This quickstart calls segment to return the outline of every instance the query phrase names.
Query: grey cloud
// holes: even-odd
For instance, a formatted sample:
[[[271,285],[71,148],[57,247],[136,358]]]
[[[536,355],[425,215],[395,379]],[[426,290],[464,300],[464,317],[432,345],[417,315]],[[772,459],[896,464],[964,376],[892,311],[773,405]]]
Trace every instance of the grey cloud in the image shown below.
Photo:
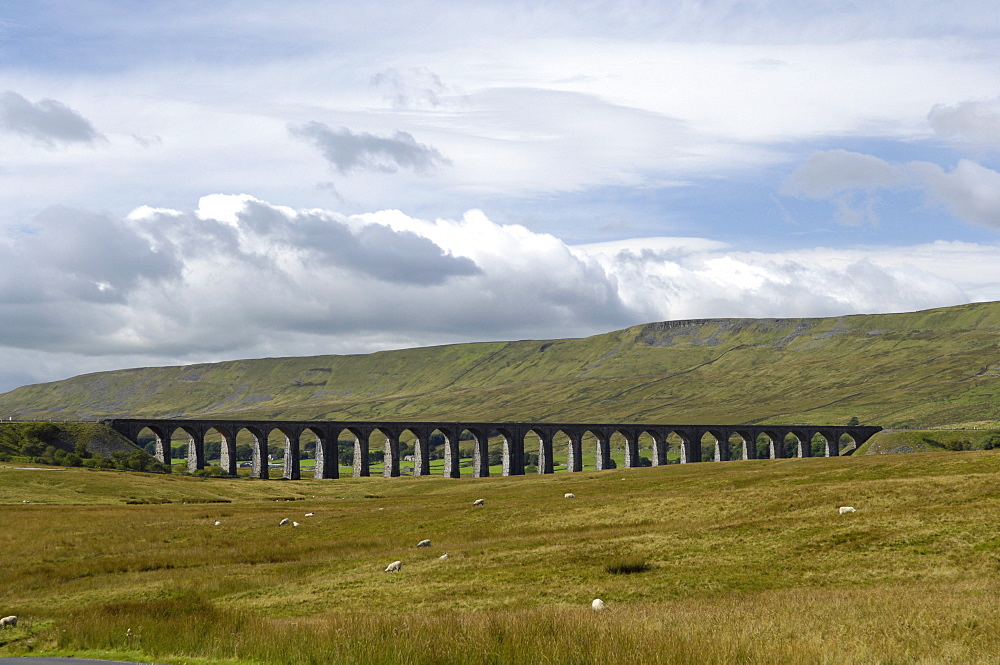
[[[441,284],[451,277],[473,275],[482,272],[470,258],[453,256],[431,241],[409,231],[397,230],[378,224],[368,224],[355,231],[342,221],[327,215],[304,213],[292,219],[273,207],[257,202],[249,202],[239,216],[241,222],[256,233],[266,234],[273,239],[281,239],[296,249],[318,258],[326,264],[369,276],[382,281],[423,286]]]
[[[0,94],[0,128],[32,139],[50,147],[60,144],[79,143],[92,143],[103,137],[97,132],[89,121],[76,111],[56,100],[44,99],[34,104],[21,95],[11,91]]]
[[[969,160],[961,160],[950,173],[930,162],[916,161],[899,166],[892,165],[874,156],[838,150],[815,153],[788,178],[783,189],[784,193],[832,201],[836,206],[836,219],[843,224],[854,225],[876,222],[877,190],[895,187],[907,187],[923,192],[930,203],[942,207],[959,219],[981,225],[1000,228],[1000,173]]]
[[[876,209],[877,201],[873,194],[876,190],[908,184],[908,176],[903,170],[874,156],[837,149],[814,153],[788,177],[782,189],[783,193],[833,201],[836,206],[835,220],[847,226],[873,225],[879,223]]]
[[[924,162],[911,163],[909,167],[923,183],[930,200],[943,206],[958,217],[964,220],[1000,229],[1000,173],[982,166],[969,160],[961,160],[949,174],[935,164]]]
[[[162,138],[158,135],[154,135],[147,137],[132,133],[131,136],[137,144],[144,148],[149,148],[155,145],[161,145],[163,142]]]
[[[181,266],[171,248],[152,249],[147,241],[121,222],[104,216],[63,207],[52,207],[37,215],[29,225],[15,232],[6,246],[0,246],[0,254],[6,269],[0,272],[0,301],[7,304],[76,301],[99,303],[123,303],[142,280],[161,280],[179,276]]]
[[[398,131],[388,138],[364,132],[355,133],[346,128],[334,130],[322,123],[314,121],[305,124],[288,126],[292,136],[309,141],[319,148],[332,167],[342,174],[365,171],[393,173],[400,168],[409,168],[416,172],[426,172],[440,165],[447,165],[451,162],[434,148],[418,143],[410,133]]]
[[[905,174],[898,168],[874,156],[837,149],[828,151],[816,152],[790,175],[784,188],[783,192],[815,198],[826,198],[840,192],[855,189],[863,189],[872,190],[901,184],[906,181]]]
[[[1000,101],[967,101],[952,106],[942,105],[935,105],[927,116],[931,126],[938,135],[953,142],[996,148],[1000,148]]]

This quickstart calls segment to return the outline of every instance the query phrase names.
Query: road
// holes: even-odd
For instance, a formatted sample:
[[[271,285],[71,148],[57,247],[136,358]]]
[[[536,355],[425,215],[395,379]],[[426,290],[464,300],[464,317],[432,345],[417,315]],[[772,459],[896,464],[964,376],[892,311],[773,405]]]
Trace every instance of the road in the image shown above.
[[[89,664],[112,665],[150,665],[145,663],[137,663],[130,661],[106,660],[96,660],[75,658],[55,657],[0,657],[0,665],[84,665]]]

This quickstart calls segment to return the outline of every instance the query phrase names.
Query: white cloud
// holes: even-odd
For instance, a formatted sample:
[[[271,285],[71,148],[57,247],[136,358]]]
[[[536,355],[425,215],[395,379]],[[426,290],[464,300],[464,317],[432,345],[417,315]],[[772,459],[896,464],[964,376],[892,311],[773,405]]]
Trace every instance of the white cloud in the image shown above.
[[[620,298],[642,321],[691,318],[825,316],[864,312],[906,311],[970,301],[961,271],[934,263],[927,255],[927,246],[892,248],[798,250],[767,253],[713,249],[667,254],[648,248],[646,239],[635,239],[631,248],[609,252],[601,245],[585,246],[582,250],[597,257],[609,276],[618,281]],[[971,264],[984,267],[1000,257],[1000,248],[970,245],[952,254],[969,254]],[[977,294],[988,300],[1000,296],[1000,276],[993,277]]]
[[[120,69],[83,72],[3,70],[13,88],[34,99],[53,96],[93,121],[109,138],[103,150],[59,160],[4,146],[0,210],[36,211],[52,202],[51,191],[61,192],[60,204],[124,213],[141,202],[176,208],[208,191],[252,191],[266,199],[292,201],[302,207],[331,204],[330,190],[316,187],[329,177],[317,145],[333,168],[353,175],[335,189],[353,211],[391,207],[429,211],[436,200],[473,207],[488,198],[533,196],[607,186],[658,187],[660,183],[720,178],[787,162],[793,141],[848,135],[912,139],[930,136],[926,110],[936,103],[957,103],[995,85],[996,55],[970,44],[926,35],[904,39],[739,40],[730,35],[740,10],[692,6],[674,24],[649,5],[613,13],[630,28],[596,38],[598,22],[563,7],[538,9],[550,31],[502,32],[511,26],[495,9],[462,13],[496,26],[486,37],[434,41],[428,30],[428,49],[404,40],[387,49],[382,34],[361,19],[336,29],[353,37],[350,50],[337,39],[252,62],[203,60],[179,66],[168,60],[122,60]],[[696,41],[693,15],[713,16],[729,28]],[[313,128],[308,143],[290,138],[288,126]],[[649,27],[689,25],[671,40]],[[237,22],[241,31],[254,26],[252,7]],[[554,17],[571,18],[578,28],[564,30]],[[750,13],[761,21],[769,12],[759,7]],[[391,178],[376,169],[397,168]],[[806,15],[796,21],[821,26]],[[778,21],[764,33],[785,29]],[[445,156],[453,166],[440,169]]]
[[[112,15],[69,2],[57,13],[20,2],[10,23],[8,59],[0,67],[8,93],[0,103],[0,343],[21,351],[24,367],[56,368],[55,353],[70,367],[91,370],[106,362],[152,363],[228,357],[354,351],[451,341],[586,334],[645,320],[693,316],[818,314],[903,309],[996,297],[996,248],[989,245],[912,245],[903,210],[885,211],[906,188],[963,220],[997,228],[997,174],[987,160],[940,165],[940,138],[984,154],[1000,145],[1000,102],[981,98],[996,93],[998,14],[986,0],[890,0],[814,5],[782,1],[634,2],[460,3],[448,0],[419,4],[298,2],[288,6],[249,0],[237,9],[198,2],[160,12],[124,7]],[[582,241],[622,236],[632,227],[645,234],[737,238],[768,234],[783,245],[802,241],[745,206],[768,198],[775,178],[808,146],[835,146],[842,137],[856,145],[906,142],[907,164],[842,150],[817,153],[794,171],[785,192],[831,202],[831,213],[844,225],[874,225],[881,215],[895,224],[878,232],[901,247],[750,253],[704,238],[666,238],[572,247],[539,227]],[[939,237],[980,237],[940,214]],[[27,25],[51,35],[44,48],[24,33]],[[842,246],[858,236],[835,228],[828,242]],[[476,208],[535,227],[497,224]],[[207,192],[253,192],[254,196],[210,195],[189,206]]]
[[[392,67],[372,75],[370,81],[372,88],[378,91],[395,109],[432,109],[442,105],[442,97],[448,90],[438,75],[426,67],[410,67],[402,71]]]
[[[124,220],[66,209],[51,209],[25,227],[7,228],[0,237],[0,346],[16,350],[6,371],[19,378],[32,370],[18,360],[60,353],[64,374],[101,365],[84,357],[104,356],[112,367],[131,360],[157,364],[258,356],[370,351],[375,349],[461,341],[581,336],[655,320],[714,317],[811,316],[915,309],[1000,297],[1000,247],[957,243],[896,248],[822,249],[765,253],[736,251],[716,241],[696,238],[653,238],[574,246],[521,226],[496,224],[477,210],[453,220],[420,220],[392,210],[349,217],[326,209],[296,210],[245,196],[211,195],[192,212],[141,207]]]

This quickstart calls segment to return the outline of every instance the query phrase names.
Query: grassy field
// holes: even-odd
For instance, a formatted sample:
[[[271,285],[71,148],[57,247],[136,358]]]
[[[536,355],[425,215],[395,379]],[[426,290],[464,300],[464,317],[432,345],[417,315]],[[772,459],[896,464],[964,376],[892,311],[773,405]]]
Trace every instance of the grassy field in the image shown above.
[[[0,587],[0,613],[21,616],[18,628],[0,632],[0,654],[97,655],[175,663],[999,663],[1000,643],[1000,450],[819,459],[765,460],[479,480],[432,477],[289,482],[168,476],[82,469],[26,470],[0,464],[0,545],[4,553]],[[631,574],[610,573],[623,560],[649,569]],[[597,596],[608,604],[603,613],[588,607]],[[382,572],[395,559],[404,562],[398,573]],[[838,515],[839,505],[854,505],[857,514]],[[301,522],[299,527],[277,526],[285,517]],[[430,549],[414,547],[424,537],[433,541]]]

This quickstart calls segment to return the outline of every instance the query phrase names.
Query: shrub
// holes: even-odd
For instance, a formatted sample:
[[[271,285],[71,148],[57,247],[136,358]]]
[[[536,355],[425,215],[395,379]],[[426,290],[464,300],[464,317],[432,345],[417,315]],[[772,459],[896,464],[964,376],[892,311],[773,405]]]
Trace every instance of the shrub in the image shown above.
[[[43,445],[39,442],[35,441],[30,441],[23,444],[20,449],[21,454],[28,457],[34,457],[39,456],[43,453],[44,449]]]
[[[24,437],[43,443],[49,443],[58,437],[60,430],[59,426],[53,423],[43,422],[41,423],[32,423],[24,427],[22,431]]]

